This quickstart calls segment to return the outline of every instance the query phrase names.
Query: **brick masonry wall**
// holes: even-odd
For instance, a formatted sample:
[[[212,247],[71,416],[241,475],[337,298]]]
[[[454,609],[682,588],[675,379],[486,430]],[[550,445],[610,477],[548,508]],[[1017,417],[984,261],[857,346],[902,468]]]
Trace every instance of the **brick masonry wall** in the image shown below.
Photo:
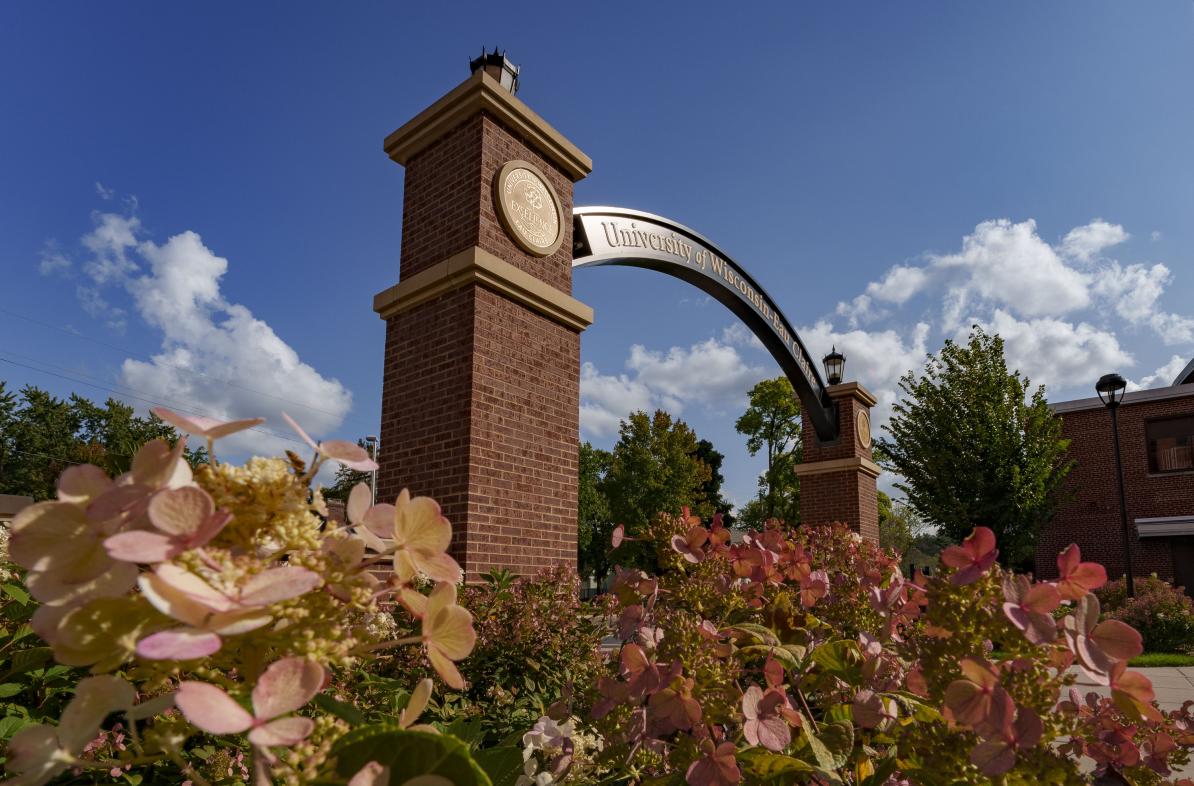
[[[1037,574],[1044,579],[1057,576],[1056,555],[1070,543],[1078,543],[1084,559],[1103,563],[1112,579],[1123,575],[1125,568],[1110,416],[1103,407],[1063,414],[1063,436],[1071,441],[1069,454],[1077,463],[1065,483],[1064,493],[1070,497],[1039,536],[1036,559]],[[1144,423],[1150,419],[1194,414],[1194,392],[1188,397],[1120,405],[1118,416],[1127,513],[1132,534],[1131,543],[1134,574],[1139,575],[1155,574],[1170,581],[1174,575],[1173,556],[1168,538],[1135,538],[1134,519],[1186,515],[1194,515],[1194,472],[1149,475]]]
[[[878,541],[877,479],[855,469],[836,472],[803,476],[800,480],[801,523],[813,525],[840,522],[848,523],[863,536]],[[860,457],[872,460],[872,449],[859,447],[855,432],[857,412],[870,409],[851,395],[837,399],[839,426],[839,437],[831,442],[823,443],[818,440],[810,419],[805,419],[802,428],[805,463]]]
[[[575,565],[579,418],[579,334],[488,289],[471,284],[388,319],[382,403],[379,501],[392,500],[402,488],[436,498],[453,527],[452,555],[462,563],[470,580],[496,566],[525,575],[552,564]],[[503,125],[483,114],[464,122],[407,163],[406,169],[400,278],[407,278],[475,245],[571,295],[572,182]],[[510,159],[528,160],[548,176],[562,203],[565,235],[559,251],[544,259],[523,252],[506,234],[493,209],[493,179],[501,165]]]

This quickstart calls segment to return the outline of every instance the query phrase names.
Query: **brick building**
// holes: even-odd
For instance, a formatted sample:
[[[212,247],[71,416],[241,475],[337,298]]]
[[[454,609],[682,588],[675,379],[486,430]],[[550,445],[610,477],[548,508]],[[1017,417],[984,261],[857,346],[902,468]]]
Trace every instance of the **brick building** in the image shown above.
[[[1194,361],[1167,387],[1126,393],[1118,410],[1119,434],[1134,575],[1154,574],[1194,591]],[[1069,498],[1042,532],[1037,546],[1036,567],[1040,578],[1056,577],[1055,555],[1072,541],[1080,546],[1083,558],[1103,563],[1112,579],[1126,572],[1110,414],[1098,397],[1053,404],[1054,413],[1063,419],[1063,436],[1071,441],[1069,451],[1076,464],[1064,487]]]

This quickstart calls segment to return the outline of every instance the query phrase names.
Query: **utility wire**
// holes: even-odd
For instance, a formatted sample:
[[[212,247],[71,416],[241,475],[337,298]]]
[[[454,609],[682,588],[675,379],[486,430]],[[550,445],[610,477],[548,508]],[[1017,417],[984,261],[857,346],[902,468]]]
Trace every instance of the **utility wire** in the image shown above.
[[[165,406],[175,409],[183,414],[206,417],[212,417],[201,412],[137,395],[74,377],[58,373],[0,356],[0,361],[78,384],[82,384],[121,396],[126,396],[142,402],[159,406]],[[258,427],[249,429],[269,436],[303,445],[307,444],[299,439]],[[132,388],[125,388],[136,393],[146,393]],[[24,358],[16,353],[9,353]],[[48,364],[53,367],[62,368]]]
[[[334,417],[340,417],[340,415],[315,406],[290,399],[271,393],[222,379],[216,379],[203,372],[175,364],[114,344],[71,330],[21,314],[0,306],[0,312],[19,319],[86,341],[159,365],[182,371],[217,383],[240,389]]]

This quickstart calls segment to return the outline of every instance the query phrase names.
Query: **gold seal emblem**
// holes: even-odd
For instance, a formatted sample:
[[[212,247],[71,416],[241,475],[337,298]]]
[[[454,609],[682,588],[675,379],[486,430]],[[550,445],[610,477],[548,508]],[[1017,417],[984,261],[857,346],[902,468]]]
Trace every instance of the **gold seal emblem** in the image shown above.
[[[562,208],[558,196],[545,177],[534,165],[522,160],[514,160],[502,165],[494,181],[494,200],[497,214],[508,235],[524,250],[537,256],[548,256],[558,249],[563,239]]]
[[[857,411],[855,427],[856,433],[856,437],[859,447],[865,450],[870,448],[872,444],[871,424],[869,414],[864,410]]]

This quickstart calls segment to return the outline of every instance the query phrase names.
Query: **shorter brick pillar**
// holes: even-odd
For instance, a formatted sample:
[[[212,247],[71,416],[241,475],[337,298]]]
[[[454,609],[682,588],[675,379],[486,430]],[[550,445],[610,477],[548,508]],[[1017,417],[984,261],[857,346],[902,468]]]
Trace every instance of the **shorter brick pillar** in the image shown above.
[[[818,439],[810,420],[805,417],[803,425],[803,463],[794,468],[800,482],[800,516],[803,526],[845,522],[867,539],[878,542],[878,513],[876,480],[881,468],[873,461],[870,410],[876,402],[875,397],[857,382],[829,386],[826,390],[836,406],[839,428],[838,439],[825,443]]]

